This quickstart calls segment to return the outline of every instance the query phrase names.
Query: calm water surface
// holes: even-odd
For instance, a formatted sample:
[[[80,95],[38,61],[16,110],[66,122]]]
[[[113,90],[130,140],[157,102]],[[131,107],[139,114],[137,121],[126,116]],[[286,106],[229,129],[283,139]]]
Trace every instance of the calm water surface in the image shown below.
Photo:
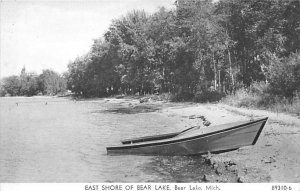
[[[64,98],[0,98],[0,182],[191,182],[200,181],[203,174],[211,173],[210,168],[204,165],[201,157],[190,157],[132,156],[110,156],[106,154],[106,146],[118,144],[120,139],[171,132],[181,130],[177,122],[170,118],[159,115],[159,111],[147,112],[126,112],[130,107],[129,102],[118,103],[114,100],[80,101],[75,102]],[[116,112],[121,107],[123,112]]]

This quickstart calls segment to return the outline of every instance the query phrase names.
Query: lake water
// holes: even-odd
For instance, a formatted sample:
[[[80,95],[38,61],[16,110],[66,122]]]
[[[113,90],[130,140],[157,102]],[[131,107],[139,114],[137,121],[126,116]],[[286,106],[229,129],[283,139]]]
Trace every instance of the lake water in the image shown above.
[[[159,110],[137,112],[126,112],[130,106],[129,102],[125,100],[121,103],[112,100],[82,101],[74,101],[63,98],[0,98],[0,182],[195,182],[200,181],[204,174],[212,173],[210,167],[204,165],[202,157],[156,156],[136,156],[132,155],[110,156],[106,154],[106,147],[118,144],[120,139],[171,132],[182,130],[177,121],[159,114]]]

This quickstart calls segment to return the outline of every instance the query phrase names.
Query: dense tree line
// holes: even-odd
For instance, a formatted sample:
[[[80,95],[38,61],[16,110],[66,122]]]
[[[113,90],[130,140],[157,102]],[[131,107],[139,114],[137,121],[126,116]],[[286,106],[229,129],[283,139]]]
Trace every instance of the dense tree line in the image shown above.
[[[24,66],[19,76],[11,76],[1,79],[1,86],[0,95],[3,96],[9,95],[12,96],[31,96],[40,94],[41,95],[52,95],[63,94],[66,90],[66,82],[65,78],[61,76],[57,73],[51,70],[47,69],[48,70],[43,70],[42,74],[38,75],[33,73],[27,73]]]
[[[122,17],[113,21],[104,36],[94,41],[89,53],[74,60],[68,67],[68,88],[76,93],[87,97],[92,96],[105,96],[118,93],[152,93],[158,89],[162,92],[169,92],[179,96],[194,96],[208,91],[223,92],[228,93],[242,86],[250,86],[253,82],[262,81],[269,83],[275,94],[287,96],[291,96],[300,88],[300,65],[299,61],[300,35],[300,6],[298,0],[285,1],[271,0],[223,0],[213,3],[209,0],[177,0],[175,10],[168,10],[161,8],[151,16],[143,11],[133,11]]]
[[[162,93],[167,92],[178,98],[184,98],[211,97],[215,94],[231,93],[242,87],[251,87],[258,82],[263,82],[269,94],[290,98],[300,91],[300,2],[296,0],[285,1],[273,0],[221,0],[213,4],[211,0],[177,0],[175,10],[167,10],[163,8],[152,14],[137,10],[130,12],[126,15],[113,21],[103,36],[95,40],[89,52],[77,58],[68,65],[68,71],[63,77],[50,70],[45,70],[40,76],[22,71],[20,76],[12,76],[2,80],[1,92],[12,95],[34,95],[38,93],[53,95],[65,91],[67,82],[67,88],[77,94],[86,97],[99,97],[117,94],[150,94],[158,90]]]

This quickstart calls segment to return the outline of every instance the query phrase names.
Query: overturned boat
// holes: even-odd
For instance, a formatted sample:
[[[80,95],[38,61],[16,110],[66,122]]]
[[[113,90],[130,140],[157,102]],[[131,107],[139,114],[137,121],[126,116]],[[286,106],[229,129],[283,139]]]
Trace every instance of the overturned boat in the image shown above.
[[[107,147],[107,154],[117,154],[152,155],[199,155],[209,153],[218,153],[230,151],[237,149],[243,146],[254,145],[257,141],[268,118],[267,116],[266,118],[230,123],[202,128],[198,126],[190,128],[180,132],[174,133],[151,136],[142,137],[131,139],[123,140],[121,145]]]

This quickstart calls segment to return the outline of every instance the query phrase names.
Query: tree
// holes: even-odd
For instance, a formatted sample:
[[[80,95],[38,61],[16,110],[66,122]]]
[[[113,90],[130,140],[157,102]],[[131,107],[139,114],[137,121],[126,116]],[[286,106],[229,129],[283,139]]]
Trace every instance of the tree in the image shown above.
[[[32,73],[26,73],[26,70],[24,66],[21,71],[20,78],[19,76],[20,82],[20,90],[19,95],[24,96],[31,96],[35,95],[39,92],[38,81],[38,76],[36,74]]]
[[[86,64],[89,58],[88,59],[88,55],[85,56],[76,58],[74,62],[73,62],[68,65],[68,73],[67,84],[67,88],[79,95],[83,95],[87,94],[86,83],[87,85],[87,77],[89,77],[85,74],[86,72],[87,64]]]
[[[299,92],[300,90],[300,54],[298,53],[293,53],[295,54],[291,54],[288,58],[284,58],[280,59],[276,57],[273,57],[272,61],[268,69],[267,78],[270,85],[270,89],[271,93],[276,95],[281,96],[288,98],[292,98],[298,90]]]
[[[274,76],[269,75],[270,71],[279,71],[285,68],[290,61],[285,60],[293,53],[299,51],[300,28],[299,1],[255,0],[221,0],[215,3],[210,0],[178,0],[176,10],[168,10],[161,8],[151,16],[143,11],[132,11],[124,16],[114,20],[102,38],[95,40],[88,54],[76,59],[68,66],[68,87],[76,93],[85,96],[106,96],[118,93],[152,93],[154,89],[158,88],[163,92],[170,92],[182,97],[191,97],[199,92],[205,92],[212,88],[216,93],[231,91],[241,86],[249,87],[253,83],[257,81],[276,81]],[[297,76],[288,68],[288,76]]]
[[[7,77],[2,80],[0,81],[2,81],[1,86],[2,91],[2,95],[8,94],[12,96],[16,96],[20,94],[21,85],[20,80],[18,76],[10,76],[8,77]]]
[[[55,95],[59,93],[64,93],[66,90],[66,82],[64,78],[62,77],[57,73],[52,70],[48,69],[44,70],[43,70],[42,74],[40,74],[39,79],[39,87],[41,92],[45,95]]]

